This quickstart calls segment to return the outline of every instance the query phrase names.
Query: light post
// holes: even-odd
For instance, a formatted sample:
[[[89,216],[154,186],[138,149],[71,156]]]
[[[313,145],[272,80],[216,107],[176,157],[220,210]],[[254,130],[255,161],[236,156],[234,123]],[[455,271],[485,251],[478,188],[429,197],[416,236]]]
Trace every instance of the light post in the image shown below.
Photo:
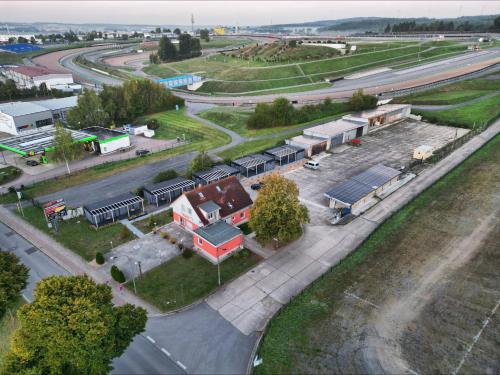
[[[217,261],[218,277],[218,285],[220,288],[221,284],[221,281],[220,266],[219,252],[219,248],[217,246]]]
[[[142,277],[142,272],[141,263],[140,261],[136,261],[135,263],[138,267],[139,271],[139,277]]]
[[[137,294],[135,279],[135,273],[133,269],[131,269],[132,278],[134,290],[134,293]],[[122,257],[126,257],[129,262],[132,262],[132,260],[128,255],[122,254],[124,255],[119,255],[110,257],[110,260],[114,260],[121,256]],[[129,269],[130,271],[130,266]]]

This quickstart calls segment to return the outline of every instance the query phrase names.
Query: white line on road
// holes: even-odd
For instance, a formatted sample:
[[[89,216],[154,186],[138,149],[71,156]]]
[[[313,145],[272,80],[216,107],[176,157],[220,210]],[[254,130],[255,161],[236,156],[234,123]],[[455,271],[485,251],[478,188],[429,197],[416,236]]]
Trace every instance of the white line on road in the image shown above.
[[[177,364],[184,370],[188,369],[187,368],[186,366],[179,361],[176,361]]]
[[[149,341],[154,344],[155,342],[155,340],[149,336],[146,336]]]
[[[166,355],[170,357],[171,355],[165,348],[161,348],[161,351],[166,354]]]

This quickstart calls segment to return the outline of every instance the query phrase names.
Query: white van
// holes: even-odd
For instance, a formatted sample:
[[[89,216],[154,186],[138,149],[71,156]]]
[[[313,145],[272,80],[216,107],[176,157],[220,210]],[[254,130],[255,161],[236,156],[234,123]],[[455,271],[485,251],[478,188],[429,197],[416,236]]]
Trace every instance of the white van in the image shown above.
[[[304,165],[305,168],[313,169],[315,170],[319,169],[319,162],[312,160],[308,160]]]

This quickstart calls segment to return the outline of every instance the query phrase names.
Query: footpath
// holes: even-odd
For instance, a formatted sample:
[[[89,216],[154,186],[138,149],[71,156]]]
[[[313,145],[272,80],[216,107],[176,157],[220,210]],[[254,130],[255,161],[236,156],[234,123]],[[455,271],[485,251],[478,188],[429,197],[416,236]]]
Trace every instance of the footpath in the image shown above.
[[[264,330],[265,326],[275,313],[310,284],[352,252],[382,223],[414,198],[463,161],[493,137],[500,132],[500,119],[482,133],[476,136],[433,166],[425,170],[412,181],[393,193],[362,215],[344,226],[306,226],[304,235],[298,240],[281,249],[266,259],[253,269],[233,281],[206,299],[209,305],[240,331],[246,335]]]

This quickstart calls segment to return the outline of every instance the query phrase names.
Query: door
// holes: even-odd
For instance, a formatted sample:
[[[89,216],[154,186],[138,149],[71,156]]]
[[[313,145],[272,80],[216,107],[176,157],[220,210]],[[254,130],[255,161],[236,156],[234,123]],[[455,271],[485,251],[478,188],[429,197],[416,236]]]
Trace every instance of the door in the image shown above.
[[[360,127],[356,129],[356,138],[358,138],[362,136],[363,134],[363,127]]]

